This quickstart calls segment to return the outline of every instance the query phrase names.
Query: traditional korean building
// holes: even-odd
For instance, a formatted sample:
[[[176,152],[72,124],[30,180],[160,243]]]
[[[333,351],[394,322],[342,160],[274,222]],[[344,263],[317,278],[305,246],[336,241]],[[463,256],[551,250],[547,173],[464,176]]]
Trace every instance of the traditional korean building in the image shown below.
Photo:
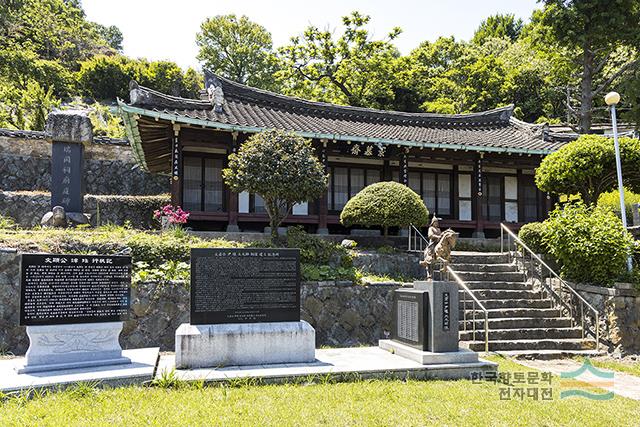
[[[146,171],[171,176],[172,202],[191,212],[190,223],[194,228],[213,230],[260,230],[269,223],[261,198],[253,194],[231,192],[224,184],[221,173],[227,162],[227,157],[254,133],[274,128],[292,131],[311,139],[331,178],[326,196],[296,206],[284,224],[303,224],[309,231],[321,233],[345,232],[339,222],[339,213],[349,199],[370,183],[393,180],[406,184],[420,195],[431,213],[443,218],[441,226],[454,228],[464,236],[497,236],[500,222],[508,222],[517,227],[524,223],[545,219],[552,201],[534,185],[534,171],[544,156],[556,150],[567,141],[550,133],[547,126],[525,123],[513,117],[513,105],[478,113],[454,115],[386,111],[309,101],[242,85],[207,72],[201,99],[184,99],[165,94],[131,83],[129,104],[119,101],[119,109],[125,123],[130,143],[140,167]]]

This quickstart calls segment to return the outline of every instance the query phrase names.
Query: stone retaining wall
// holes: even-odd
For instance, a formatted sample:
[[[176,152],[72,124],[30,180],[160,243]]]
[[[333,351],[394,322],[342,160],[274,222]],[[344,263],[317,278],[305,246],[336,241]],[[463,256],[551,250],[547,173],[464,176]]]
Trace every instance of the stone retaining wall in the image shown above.
[[[391,323],[391,291],[398,286],[393,283],[382,283],[367,285],[355,285],[348,282],[311,282],[302,284],[301,295],[301,317],[316,328],[316,346],[342,346],[375,345],[379,339],[388,337]],[[189,291],[185,285],[180,283],[165,284],[141,283],[132,287],[132,317],[125,324],[120,341],[124,348],[160,346],[162,351],[174,351],[174,332],[180,324],[189,321]],[[19,254],[13,249],[0,250],[0,351],[23,354],[29,345],[23,326],[19,327]]]
[[[625,354],[640,354],[640,295],[627,284],[616,284],[614,288],[609,288],[580,284],[572,284],[571,286],[588,302],[598,311],[601,317],[600,326],[601,341],[607,346],[610,352]]]
[[[151,229],[158,228],[159,224],[152,217],[153,211],[165,204],[170,203],[169,195],[149,196],[124,196],[86,195],[84,199],[84,212],[91,215],[91,225],[111,224],[122,225],[127,221],[134,227],[140,229]],[[12,217],[20,227],[29,228],[40,224],[41,217],[50,210],[50,194],[42,192],[10,192],[0,191],[0,215]]]
[[[153,195],[169,192],[169,177],[149,174],[140,170],[133,159],[130,147],[126,145],[106,144],[90,144],[85,149],[84,175],[87,193],[92,194]],[[11,191],[31,190],[49,191],[51,179],[50,168],[51,147],[49,142],[44,139],[31,139],[0,136],[0,190]]]

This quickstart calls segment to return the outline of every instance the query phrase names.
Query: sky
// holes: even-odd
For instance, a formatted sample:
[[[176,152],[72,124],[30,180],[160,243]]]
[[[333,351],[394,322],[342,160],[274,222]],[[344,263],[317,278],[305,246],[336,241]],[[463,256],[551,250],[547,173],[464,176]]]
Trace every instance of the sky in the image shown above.
[[[399,26],[404,31],[394,42],[403,54],[407,54],[423,40],[435,41],[439,36],[454,36],[458,39],[469,40],[480,23],[487,17],[496,13],[512,13],[526,21],[537,6],[537,0],[341,0],[306,1],[302,0],[137,0],[83,0],[82,4],[88,19],[104,25],[116,25],[122,31],[124,38],[123,48],[126,55],[134,57],[144,57],[151,60],[172,60],[185,69],[190,66],[199,68],[195,38],[202,21],[208,17],[223,14],[247,15],[251,20],[263,26],[272,34],[274,47],[285,45],[292,36],[301,34],[308,25],[335,30],[336,34],[340,33],[340,18],[356,10],[371,16],[369,27],[375,38],[384,38],[394,26]]]

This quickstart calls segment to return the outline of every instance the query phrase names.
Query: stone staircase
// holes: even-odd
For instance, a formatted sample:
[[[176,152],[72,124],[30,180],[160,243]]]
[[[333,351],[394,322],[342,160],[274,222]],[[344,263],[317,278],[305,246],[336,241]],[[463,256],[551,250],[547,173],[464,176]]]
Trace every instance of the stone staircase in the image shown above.
[[[507,253],[454,252],[452,256],[452,268],[488,311],[489,335],[489,350],[511,356],[537,358],[549,358],[592,355],[597,354],[595,341],[589,337],[582,339],[581,325],[575,325],[571,318],[564,316],[560,309],[554,308],[551,300],[527,282],[523,273],[518,271],[515,264],[510,264]],[[460,304],[459,310],[461,346],[477,351],[484,351],[484,313],[481,309],[476,310],[475,341],[473,337],[473,302],[467,294],[467,310],[463,308],[464,291],[459,290]],[[464,317],[466,310],[466,332]]]

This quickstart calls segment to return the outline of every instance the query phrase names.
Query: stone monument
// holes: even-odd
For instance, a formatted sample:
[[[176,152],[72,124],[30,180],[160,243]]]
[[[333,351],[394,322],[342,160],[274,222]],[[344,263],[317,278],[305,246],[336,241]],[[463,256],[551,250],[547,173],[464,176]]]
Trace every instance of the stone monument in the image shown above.
[[[191,300],[190,323],[180,325],[176,332],[176,368],[181,369],[241,365],[256,365],[311,362],[315,359],[315,330],[306,322],[300,320],[300,274],[299,249],[201,249],[191,250]]]
[[[17,373],[28,373],[108,365],[127,364],[131,361],[122,355],[122,349],[118,341],[123,325],[129,314],[131,273],[131,258],[127,256],[28,254],[22,254],[21,259],[21,283],[20,324],[25,326],[30,342],[24,365],[17,368]]]
[[[83,212],[84,185],[83,172],[83,161],[84,145],[92,142],[93,134],[91,122],[85,111],[73,110],[55,111],[48,115],[46,125],[46,136],[52,143],[51,172],[51,210],[42,218],[41,225],[46,226],[63,226],[89,223],[89,219]],[[64,213],[65,221],[56,218],[60,211]]]

